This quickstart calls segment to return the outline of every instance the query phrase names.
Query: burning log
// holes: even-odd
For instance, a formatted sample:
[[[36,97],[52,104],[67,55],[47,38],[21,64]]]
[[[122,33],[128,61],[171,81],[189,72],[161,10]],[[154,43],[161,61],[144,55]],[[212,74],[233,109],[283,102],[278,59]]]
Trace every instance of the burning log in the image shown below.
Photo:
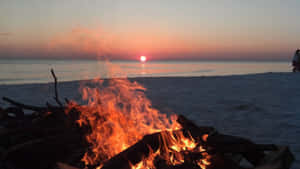
[[[278,150],[270,152],[264,159],[262,159],[261,163],[258,167],[252,168],[255,169],[286,169],[290,168],[294,158],[292,154],[286,146],[283,146],[278,148]],[[232,159],[224,157],[224,158],[215,159],[215,161],[211,161],[213,165],[208,167],[209,168],[221,168],[240,169],[244,169],[244,167],[239,166],[239,165],[232,160]],[[173,166],[167,165],[167,163],[161,159],[155,159],[155,165],[157,169],[193,169],[197,168],[198,169],[199,167],[195,165],[190,163],[186,163],[179,165]],[[59,163],[57,164],[59,168],[60,169],[80,169],[63,163]],[[228,167],[223,167],[226,166]]]
[[[220,134],[212,127],[199,127],[183,116],[178,116],[178,122],[182,125],[182,130],[169,131],[175,136],[180,132],[187,136],[190,134],[195,139],[197,143],[201,144],[207,148],[206,153],[211,154],[211,165],[206,168],[228,168],[239,169],[240,165],[224,154],[241,154],[255,166],[261,165],[261,162],[265,157],[264,151],[277,151],[277,147],[274,145],[265,145],[255,144],[248,140],[243,138]],[[22,164],[25,169],[28,164],[28,168],[39,168],[43,165],[53,163],[53,160],[45,161],[46,157],[51,159],[51,153],[42,155],[40,151],[34,153],[34,157],[39,157],[44,163],[40,163],[36,165],[32,165],[25,160],[17,161],[11,159],[20,159],[20,155],[34,152],[36,148],[41,149],[45,152],[50,152],[55,146],[56,152],[67,144],[74,143],[72,134],[62,135],[53,134],[62,131],[60,127],[48,137],[41,137],[41,134],[37,134],[42,131],[34,126],[30,129],[28,128],[8,131],[4,133],[0,134],[2,136],[9,135],[13,135],[13,133],[21,133],[31,131],[32,135],[35,131],[37,136],[28,140],[12,146],[3,152],[1,153],[2,161],[7,159],[17,164]],[[154,152],[156,152],[161,149],[164,141],[163,135],[169,132],[163,131],[163,132],[146,135],[139,141],[124,151],[116,155],[105,162],[102,168],[107,169],[113,168],[130,169],[148,157]],[[171,169],[200,168],[195,162],[197,160],[203,158],[203,152],[198,152],[186,151],[183,164],[171,165],[163,160],[159,160],[159,162],[154,162],[156,168],[163,169]],[[289,166],[293,159],[293,158],[287,148],[284,152],[271,159],[281,160],[285,158],[287,162],[285,166]],[[53,108],[52,105],[48,105],[49,110],[58,110]],[[284,162],[278,162],[275,166],[281,165],[282,166]],[[48,131],[44,133],[52,133]],[[33,156],[29,155],[30,159]],[[268,166],[273,163],[266,165]]]
[[[186,117],[182,115],[178,115],[177,120],[177,121],[182,127],[182,128],[187,130],[192,134],[193,138],[198,138],[196,137],[201,136],[205,134],[211,134],[217,131],[216,130],[216,129],[212,127],[204,126],[198,126],[191,121],[186,118]]]
[[[198,127],[192,122],[187,119],[183,116],[179,116],[178,120],[184,128],[181,130],[176,131],[172,131],[174,136],[178,132],[186,133],[190,132],[192,136],[207,148],[206,152],[212,156],[211,161],[212,165],[208,166],[208,168],[241,168],[238,164],[231,159],[224,154],[240,154],[246,158],[254,166],[258,166],[265,157],[264,151],[277,151],[278,149],[275,145],[269,144],[255,144],[248,140],[243,138],[232,136],[220,134],[212,127]],[[102,169],[114,169],[112,168],[130,169],[134,166],[141,162],[142,160],[147,158],[150,154],[159,150],[164,142],[163,133],[156,133],[154,134],[146,135],[139,141],[124,151],[113,157],[104,163]],[[187,152],[185,158],[185,163],[177,165],[168,165],[163,159],[156,163],[157,168],[167,169],[180,168],[199,168],[199,166],[194,164],[195,160],[203,158],[203,152]],[[202,135],[207,135],[205,134],[210,134],[204,140]]]
[[[126,150],[113,157],[108,161],[104,163],[102,169],[113,169],[117,168],[122,169],[131,169],[131,165],[135,165],[145,158],[147,158],[152,150],[153,152],[157,151],[162,142],[162,138],[161,133],[154,133],[156,134],[147,135],[143,137],[144,138]]]
[[[145,136],[139,141],[124,151],[116,155],[105,162],[101,169],[112,169],[116,168],[123,169],[131,169],[133,165],[134,166],[141,162],[143,160],[148,158],[149,156],[158,151],[164,151],[163,148],[165,146],[172,146],[170,145],[164,145],[167,144],[172,144],[167,142],[166,141],[166,135],[170,135],[175,136],[183,132],[183,130],[177,130],[172,132],[168,131],[163,131],[158,133],[150,134]],[[165,169],[178,168],[178,169],[183,168],[196,168],[194,167],[200,168],[196,164],[192,162],[188,162],[178,165],[174,166],[169,164],[162,159],[161,158],[162,161],[156,163],[157,166],[161,166],[159,168]],[[193,155],[192,151],[190,154],[185,156],[188,157],[188,155],[190,160],[192,156],[197,159],[202,158],[204,156],[200,153],[194,153]],[[163,152],[166,153],[168,152]]]
[[[272,144],[264,144],[266,145],[252,143],[250,140],[244,138],[233,136],[228,135],[220,134],[212,127],[199,127],[192,122],[186,118],[184,116],[180,115],[177,121],[185,128],[189,131],[194,138],[198,138],[202,136],[207,135],[204,141],[202,137],[201,139],[202,143],[206,146],[211,147],[210,153],[218,152],[223,153],[240,153],[251,163],[256,167],[265,156],[264,151],[273,151],[278,150],[276,146]]]

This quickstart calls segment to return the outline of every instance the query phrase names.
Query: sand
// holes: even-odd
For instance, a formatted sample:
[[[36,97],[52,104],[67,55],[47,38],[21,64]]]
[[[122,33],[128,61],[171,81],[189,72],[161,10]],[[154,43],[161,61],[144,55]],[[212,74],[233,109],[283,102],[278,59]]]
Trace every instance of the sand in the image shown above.
[[[258,143],[271,143],[290,146],[296,158],[296,162],[294,163],[293,168],[300,168],[300,162],[297,158],[300,158],[300,73],[264,73],[262,74],[222,76],[198,77],[171,77],[149,78],[134,78],[130,80],[139,82],[147,88],[146,94],[153,103],[153,106],[165,113],[174,113],[183,114],[194,121],[199,125],[209,125],[224,133],[246,137]],[[50,100],[54,103],[53,94],[53,83],[48,83],[44,84],[4,85],[0,85],[0,97],[6,96],[27,104],[38,105],[43,105]],[[59,83],[59,92],[60,96],[65,97],[81,102],[81,96],[78,89],[80,85],[79,81]],[[5,107],[8,105],[4,102],[0,100],[0,106]]]

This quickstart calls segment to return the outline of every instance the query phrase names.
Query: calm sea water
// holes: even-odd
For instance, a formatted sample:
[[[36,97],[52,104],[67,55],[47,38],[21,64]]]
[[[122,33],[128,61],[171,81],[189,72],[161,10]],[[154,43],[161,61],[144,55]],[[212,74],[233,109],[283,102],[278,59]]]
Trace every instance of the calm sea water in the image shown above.
[[[107,78],[112,76],[117,77],[152,77],[175,76],[208,76],[225,75],[248,74],[270,72],[288,72],[292,70],[289,62],[276,62],[266,61],[262,62],[246,61],[239,62],[235,61],[170,61],[148,62],[143,64],[139,62],[119,61],[114,61],[107,64],[106,62],[91,60],[15,60],[1,60],[0,62],[0,84],[13,84],[36,83],[43,83],[52,82],[53,80],[50,73],[50,69],[53,68],[60,81],[66,81],[87,79],[91,79],[97,77]]]

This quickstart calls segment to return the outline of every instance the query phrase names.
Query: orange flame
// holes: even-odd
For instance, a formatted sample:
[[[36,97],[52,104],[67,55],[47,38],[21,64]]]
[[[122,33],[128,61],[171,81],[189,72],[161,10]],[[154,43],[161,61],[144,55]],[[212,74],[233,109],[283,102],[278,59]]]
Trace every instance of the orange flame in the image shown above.
[[[176,121],[176,114],[169,117],[165,114],[160,113],[157,109],[153,108],[150,100],[145,95],[146,88],[136,82],[131,82],[127,79],[114,78],[109,80],[106,84],[103,80],[95,80],[95,84],[83,87],[82,92],[83,99],[89,103],[85,106],[78,106],[74,102],[69,104],[70,109],[75,107],[81,112],[79,121],[77,121],[80,126],[88,126],[90,130],[86,137],[87,142],[91,145],[90,151],[86,152],[82,159],[86,165],[90,165],[101,164],[96,168],[101,168],[102,163],[139,141],[144,135],[151,134],[155,132],[161,132],[164,142],[160,145],[160,149],[155,152],[149,147],[150,151],[150,155],[136,165],[132,165],[132,169],[151,168],[155,168],[153,163],[154,159],[157,155],[161,155],[169,164],[174,165],[184,163],[184,157],[181,152],[195,149],[197,145],[192,137],[186,138],[182,132],[176,132],[175,136],[172,131],[182,128]],[[199,166],[206,165],[210,162],[199,160]]]

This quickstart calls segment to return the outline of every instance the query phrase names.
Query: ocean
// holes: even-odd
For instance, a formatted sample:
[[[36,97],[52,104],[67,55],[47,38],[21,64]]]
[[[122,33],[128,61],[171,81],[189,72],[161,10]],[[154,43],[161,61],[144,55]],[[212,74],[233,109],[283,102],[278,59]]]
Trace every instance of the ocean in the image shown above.
[[[270,72],[291,72],[291,64],[286,61],[219,61],[149,61],[145,63],[130,61],[112,61],[108,63],[103,61],[89,60],[53,60],[27,59],[0,59],[0,84],[17,84],[40,83],[47,83],[53,81],[50,71],[52,67],[60,81],[67,81],[91,79],[98,77],[102,78],[119,77],[174,77],[203,76],[220,76],[227,75],[252,74]]]

